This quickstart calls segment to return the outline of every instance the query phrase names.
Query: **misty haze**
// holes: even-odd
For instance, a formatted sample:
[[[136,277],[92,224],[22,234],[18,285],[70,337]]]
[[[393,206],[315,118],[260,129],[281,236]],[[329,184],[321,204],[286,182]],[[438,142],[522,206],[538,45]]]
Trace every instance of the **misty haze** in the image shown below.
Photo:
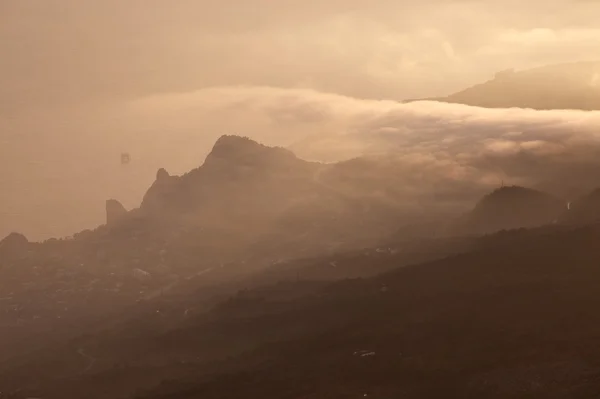
[[[0,399],[381,398],[595,398],[600,393],[600,318],[596,305],[600,299],[600,73],[600,3],[582,0],[369,2],[361,0],[269,1],[35,0],[0,0],[0,395]]]

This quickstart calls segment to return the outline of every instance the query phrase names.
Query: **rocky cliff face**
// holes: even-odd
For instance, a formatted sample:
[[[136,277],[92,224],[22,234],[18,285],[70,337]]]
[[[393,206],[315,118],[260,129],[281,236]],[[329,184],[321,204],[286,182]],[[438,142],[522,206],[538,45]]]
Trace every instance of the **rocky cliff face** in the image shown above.
[[[222,136],[215,144],[203,165],[181,176],[171,176],[163,169],[159,170],[155,181],[145,195],[139,213],[169,226],[163,230],[183,227],[202,231],[203,243],[212,243],[210,248],[239,246],[260,241],[265,251],[272,250],[276,243],[286,242],[286,248],[303,249],[333,245],[350,245],[367,237],[377,237],[397,230],[398,219],[407,215],[399,205],[403,194],[394,188],[399,186],[392,180],[396,174],[389,164],[370,161],[333,164],[324,164],[302,160],[287,149],[268,147],[247,138],[235,136]]]
[[[285,149],[268,147],[247,138],[235,136],[223,136],[218,139],[203,165],[181,176],[171,176],[163,169],[158,171],[156,180],[144,196],[141,206],[141,210],[154,216],[169,216],[194,213],[207,213],[206,217],[209,218],[216,213],[234,213],[245,209],[259,214],[262,207],[264,211],[273,211],[287,196],[297,194],[299,188],[298,184],[305,185],[310,181],[319,165],[298,159],[293,153]]]

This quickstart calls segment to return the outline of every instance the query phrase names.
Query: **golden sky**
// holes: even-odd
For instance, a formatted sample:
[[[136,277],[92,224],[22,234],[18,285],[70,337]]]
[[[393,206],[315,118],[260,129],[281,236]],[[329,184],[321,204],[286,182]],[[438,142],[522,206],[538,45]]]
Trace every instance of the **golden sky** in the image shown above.
[[[519,69],[559,62],[584,60],[595,57],[600,47],[600,28],[596,20],[600,12],[600,2],[591,0],[430,0],[412,1],[386,0],[174,0],[0,0],[0,106],[9,112],[33,106],[142,96],[164,92],[194,91],[205,87],[242,84],[308,88],[355,97],[400,99],[446,94],[490,77],[496,71],[511,67]]]
[[[451,125],[467,134],[455,143],[470,143],[468,147],[454,146],[436,161],[423,155],[429,144],[420,142],[409,156],[430,165],[447,165],[450,159],[493,149],[526,148],[539,154],[557,146],[589,149],[589,160],[598,140],[590,127],[597,126],[597,115],[590,119],[580,113],[488,113],[464,107],[414,109],[394,102],[409,98],[445,95],[488,79],[500,70],[600,58],[600,0],[531,0],[477,1],[425,0],[417,1],[379,0],[0,0],[0,187],[0,238],[15,229],[34,239],[68,234],[103,223],[105,199],[116,197],[129,208],[136,206],[160,166],[178,174],[200,165],[215,139],[223,133],[253,136],[267,144],[288,145],[301,141],[305,156],[323,154],[333,147],[317,148],[305,140],[333,135],[336,149],[363,150],[374,132],[387,131],[419,138],[434,130],[437,143],[457,139],[444,136],[444,126]],[[538,133],[550,125],[562,132],[544,145]],[[122,151],[131,152],[132,164],[125,171],[118,162]],[[519,140],[504,136],[526,129],[534,131]],[[359,136],[340,142],[337,135],[359,132]],[[572,130],[581,128],[587,135],[575,141]],[[410,116],[411,125],[392,115]]]

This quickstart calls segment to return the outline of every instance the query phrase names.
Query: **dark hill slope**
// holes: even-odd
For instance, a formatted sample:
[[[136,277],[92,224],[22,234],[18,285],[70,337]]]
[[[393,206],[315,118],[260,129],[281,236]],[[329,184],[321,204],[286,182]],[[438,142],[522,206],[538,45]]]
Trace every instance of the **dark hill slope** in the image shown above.
[[[483,250],[424,265],[407,268],[372,279],[342,282],[322,290],[320,296],[286,302],[275,312],[265,312],[268,296],[255,305],[257,311],[249,319],[237,317],[238,322],[267,334],[293,320],[297,326],[305,326],[301,336],[264,346],[222,368],[232,367],[232,372],[206,376],[192,374],[187,380],[167,384],[139,397],[155,399],[227,398],[248,397],[307,398],[342,398],[369,397],[437,398],[444,397],[469,398],[594,398],[600,390],[600,315],[597,311],[600,252],[597,245],[600,233],[595,227],[570,232],[552,233],[525,239],[513,246]],[[246,333],[241,329],[228,338],[234,341]],[[193,331],[181,331],[186,336],[194,336]]]
[[[594,223],[600,221],[600,188],[593,191],[569,204],[569,208],[561,217],[561,222],[572,224],[579,224]]]
[[[471,212],[462,217],[456,224],[454,228],[454,233],[461,234],[484,234],[502,230],[537,227],[552,223],[562,215],[566,209],[566,203],[548,194],[535,190],[517,186],[507,186],[496,190],[482,198]]]
[[[460,398],[593,398],[600,389],[600,317],[596,304],[600,299],[600,275],[599,227],[571,229],[554,227],[525,231],[507,232],[482,238],[470,253],[392,271],[377,277],[329,283],[293,281],[240,292],[211,311],[187,320],[171,318],[168,329],[149,318],[163,318],[152,311],[142,318],[132,320],[127,330],[113,329],[100,341],[86,339],[73,343],[73,350],[61,354],[62,362],[74,362],[76,373],[27,391],[27,395],[48,398],[78,397],[113,398],[134,386],[144,389],[137,397],[146,399],[237,398],[241,397],[296,398],[390,397],[421,398],[455,397]],[[88,371],[89,360],[77,354],[78,348],[97,359],[92,369]],[[4,373],[4,387],[17,381],[15,375]],[[38,363],[58,366],[58,362],[35,355]],[[394,257],[372,258],[371,263],[393,262]],[[25,367],[21,379],[33,369]]]
[[[216,286],[298,258],[310,258],[376,246],[404,223],[417,223],[420,216],[402,204],[405,199],[394,165],[369,159],[327,165],[303,161],[284,149],[267,147],[246,138],[224,135],[216,143],[203,165],[182,176],[171,176],[161,169],[139,208],[127,211],[116,201],[107,201],[107,225],[75,234],[72,238],[31,243],[16,233],[0,243],[0,304],[7,312],[0,312],[0,327],[4,328],[0,347],[0,360],[28,348],[38,348],[56,337],[64,337],[88,329],[91,324],[168,292],[178,292],[193,283],[197,289]]]

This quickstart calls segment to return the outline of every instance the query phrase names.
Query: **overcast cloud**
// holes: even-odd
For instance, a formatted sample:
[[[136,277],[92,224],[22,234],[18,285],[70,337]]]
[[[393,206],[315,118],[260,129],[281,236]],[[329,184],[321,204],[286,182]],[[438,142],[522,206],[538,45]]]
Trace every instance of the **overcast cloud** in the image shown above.
[[[68,234],[102,223],[105,198],[118,198],[129,208],[136,206],[160,166],[178,174],[200,165],[215,139],[222,133],[248,135],[268,144],[290,146],[302,157],[324,160],[343,159],[365,153],[391,152],[412,169],[423,184],[413,190],[431,190],[445,182],[493,187],[501,180],[543,187],[567,197],[598,184],[598,113],[515,110],[490,110],[430,103],[400,104],[399,100],[448,94],[492,77],[499,70],[594,59],[600,47],[600,2],[575,0],[489,1],[426,0],[418,2],[349,0],[225,1],[189,0],[0,0],[0,182],[4,191],[0,197],[0,237],[16,229],[35,239]],[[131,152],[133,163],[125,169],[118,163],[121,151]]]
[[[29,107],[88,101],[110,101],[166,92],[195,90],[207,87],[241,84],[308,88],[361,98],[401,99],[446,94],[491,77],[496,71],[511,67],[520,69],[557,62],[586,60],[595,57],[600,44],[600,29],[597,25],[600,3],[592,1],[557,0],[507,1],[444,0],[404,1],[337,0],[283,1],[259,0],[234,1],[180,0],[173,2],[158,0],[0,0],[0,103],[5,112],[23,111]]]
[[[153,180],[157,169],[164,166],[173,174],[180,174],[200,165],[216,139],[223,134],[238,134],[252,137],[266,144],[290,147],[302,158],[327,162],[343,160],[363,155],[385,155],[396,163],[398,184],[414,197],[406,197],[407,203],[423,197],[436,198],[458,192],[476,193],[495,188],[501,184],[520,184],[544,189],[568,199],[600,185],[600,112],[566,111],[538,111],[518,109],[488,109],[430,102],[402,103],[390,101],[365,100],[303,89],[284,89],[264,87],[224,87],[179,94],[152,96],[96,110],[74,108],[64,115],[38,113],[34,119],[3,120],[3,132],[17,132],[8,138],[0,148],[3,173],[1,185],[8,188],[2,198],[4,229],[23,231],[36,238],[59,234],[64,235],[103,223],[105,198],[118,198],[129,208],[139,205],[142,196]],[[43,128],[61,132],[32,144],[19,138]],[[122,151],[131,152],[132,164],[120,166],[119,158]],[[471,206],[477,198],[463,195],[460,200]]]

